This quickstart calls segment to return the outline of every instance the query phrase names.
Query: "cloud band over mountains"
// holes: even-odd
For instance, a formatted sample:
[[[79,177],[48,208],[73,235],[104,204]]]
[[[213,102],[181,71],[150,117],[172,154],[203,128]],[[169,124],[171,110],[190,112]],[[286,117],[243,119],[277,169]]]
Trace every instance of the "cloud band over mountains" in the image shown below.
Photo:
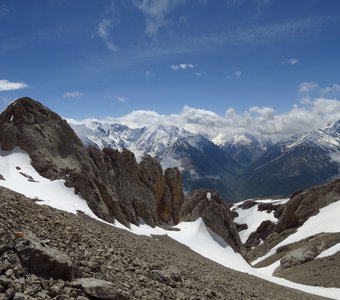
[[[167,115],[161,114],[154,111],[138,110],[132,112],[124,116],[116,118],[107,118],[101,121],[115,122],[127,125],[132,128],[138,128],[146,126],[154,126],[162,124],[167,125],[172,125],[183,128],[194,133],[201,134],[212,140],[218,135],[226,140],[236,135],[246,133],[252,134],[259,137],[264,135],[269,138],[274,142],[287,137],[300,133],[320,128],[330,123],[340,119],[340,102],[334,99],[316,98],[305,104],[295,105],[288,112],[280,113],[269,107],[260,107],[254,106],[241,113],[232,108],[227,109],[223,116],[217,114],[211,111],[185,106],[180,113]]]

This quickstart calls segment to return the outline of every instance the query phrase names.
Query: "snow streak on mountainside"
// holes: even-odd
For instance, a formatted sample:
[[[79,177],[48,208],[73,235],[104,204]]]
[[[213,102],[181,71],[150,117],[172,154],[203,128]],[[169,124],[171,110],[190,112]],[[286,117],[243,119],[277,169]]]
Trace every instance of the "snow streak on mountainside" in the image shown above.
[[[324,182],[339,175],[340,157],[340,120],[323,128],[285,139],[274,144],[267,138],[263,136],[254,136],[250,134],[242,134],[235,136],[231,139],[227,139],[222,135],[218,135],[212,142],[201,135],[194,134],[175,126],[166,126],[162,125],[138,128],[130,128],[125,125],[101,121],[77,121],[69,120],[70,124],[86,145],[95,145],[100,148],[111,147],[120,150],[127,148],[135,153],[138,160],[145,154],[149,154],[159,160],[164,168],[177,166],[183,174],[184,188],[188,191],[194,188],[201,187],[217,189],[227,201],[241,200],[248,197],[265,197],[273,195],[288,195],[297,190]]]

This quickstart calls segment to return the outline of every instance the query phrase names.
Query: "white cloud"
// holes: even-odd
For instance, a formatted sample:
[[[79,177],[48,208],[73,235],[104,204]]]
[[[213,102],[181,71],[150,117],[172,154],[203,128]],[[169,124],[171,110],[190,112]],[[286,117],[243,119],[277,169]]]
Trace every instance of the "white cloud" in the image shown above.
[[[72,91],[74,92],[68,92],[63,95],[64,98],[78,98],[82,96],[83,94],[83,93],[76,91]]]
[[[97,34],[104,42],[108,49],[115,52],[118,51],[118,46],[113,43],[110,38],[110,31],[109,31],[112,26],[113,19],[111,18],[104,18],[99,24],[97,30]]]
[[[299,84],[299,93],[302,94],[308,94],[312,91],[317,89],[318,88],[318,84],[314,82],[303,82]]]
[[[290,58],[292,59],[288,59],[287,61],[283,61],[280,63],[284,64],[287,64],[294,65],[299,63],[299,60],[295,58]]]
[[[317,83],[313,82],[303,82],[299,84],[299,92],[302,97],[302,102],[305,103],[309,103],[312,96],[319,96],[324,97],[328,95],[339,95],[340,93],[340,84],[334,84],[330,86],[322,87],[320,87]]]
[[[323,88],[320,88],[320,91],[321,95],[332,94],[339,94],[340,92],[340,85],[338,84],[333,84],[332,86],[328,86]]]
[[[127,97],[118,96],[116,97],[117,101],[118,101],[122,103],[126,103],[128,99]]]
[[[218,135],[223,135],[226,139],[238,134],[248,133],[260,136],[264,135],[274,141],[296,134],[314,129],[320,128],[331,122],[340,119],[340,101],[333,99],[315,98],[307,105],[294,105],[291,110],[285,113],[277,113],[272,107],[252,107],[242,113],[238,113],[232,108],[227,109],[223,117],[211,111],[184,106],[183,110],[179,114],[163,115],[153,111],[145,111],[141,110],[132,112],[119,118],[109,118],[109,120],[125,124],[134,128],[163,124],[168,125],[173,125],[184,128],[192,132],[201,134],[212,140]]]
[[[12,82],[8,80],[0,80],[0,92],[5,91],[16,90],[28,87],[29,86],[25,83],[19,82]]]
[[[142,12],[144,16],[146,21],[146,25],[145,32],[148,36],[153,37],[157,36],[160,29],[167,24],[166,16],[176,5],[181,4],[186,2],[186,0],[134,0],[134,3],[138,9]]]
[[[227,75],[225,78],[228,80],[234,79],[236,78],[240,78],[242,76],[242,72],[240,71],[234,71],[231,75]]]
[[[175,71],[181,70],[194,69],[195,66],[192,64],[186,64],[182,63],[184,64],[172,65],[171,64],[170,68]]]
[[[234,74],[236,77],[240,78],[242,74],[242,72],[240,71],[235,71]]]

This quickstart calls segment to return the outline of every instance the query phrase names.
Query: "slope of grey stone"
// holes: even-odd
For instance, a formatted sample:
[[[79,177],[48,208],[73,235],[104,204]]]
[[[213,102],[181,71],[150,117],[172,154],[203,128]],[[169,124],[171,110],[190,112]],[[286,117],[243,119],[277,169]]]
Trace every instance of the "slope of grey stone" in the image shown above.
[[[321,298],[267,282],[258,278],[223,267],[193,252],[186,247],[165,236],[153,237],[138,236],[92,219],[82,214],[77,216],[35,203],[31,200],[4,188],[0,188],[0,299],[63,299],[82,300],[91,298],[102,299],[99,292],[108,287],[112,293],[121,299],[257,299],[321,299]],[[22,266],[15,250],[15,245],[33,231],[37,238],[49,247],[61,252],[71,258],[76,267],[76,281],[67,281],[59,279],[45,279],[30,273]]]

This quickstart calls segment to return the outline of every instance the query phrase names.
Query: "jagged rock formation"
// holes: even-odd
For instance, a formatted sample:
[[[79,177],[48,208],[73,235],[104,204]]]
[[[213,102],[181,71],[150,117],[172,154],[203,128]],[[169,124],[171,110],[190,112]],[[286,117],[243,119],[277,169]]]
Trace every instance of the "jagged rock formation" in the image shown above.
[[[180,211],[180,220],[189,222],[201,218],[209,228],[220,236],[233,248],[235,252],[239,252],[247,260],[247,253],[239,237],[238,232],[228,205],[223,200],[215,191],[204,189],[199,189],[192,192],[184,203]]]
[[[317,214],[320,209],[340,199],[340,178],[320,186],[310,188],[305,190],[298,193],[293,194],[292,198],[285,204],[281,215],[278,221],[275,231],[278,233],[280,233],[286,230],[299,227],[308,219],[312,216]]]
[[[67,186],[75,188],[76,192],[84,198],[97,216],[109,222],[115,219],[127,226],[131,223],[138,224],[140,218],[153,227],[164,222],[177,222],[179,209],[183,200],[183,193],[177,169],[168,170],[165,177],[158,162],[149,156],[144,157],[140,164],[137,163],[133,153],[127,150],[120,152],[108,148],[101,151],[93,147],[85,148],[80,140],[65,120],[41,104],[29,98],[21,98],[10,105],[0,116],[0,140],[2,149],[8,151],[17,146],[26,151],[31,158],[33,167],[43,176],[52,179],[64,179]]]
[[[275,228],[275,224],[272,221],[268,220],[264,220],[260,225],[256,230],[256,231],[251,233],[248,238],[245,244],[245,245],[247,248],[251,248],[257,246],[269,236],[272,234]]]

